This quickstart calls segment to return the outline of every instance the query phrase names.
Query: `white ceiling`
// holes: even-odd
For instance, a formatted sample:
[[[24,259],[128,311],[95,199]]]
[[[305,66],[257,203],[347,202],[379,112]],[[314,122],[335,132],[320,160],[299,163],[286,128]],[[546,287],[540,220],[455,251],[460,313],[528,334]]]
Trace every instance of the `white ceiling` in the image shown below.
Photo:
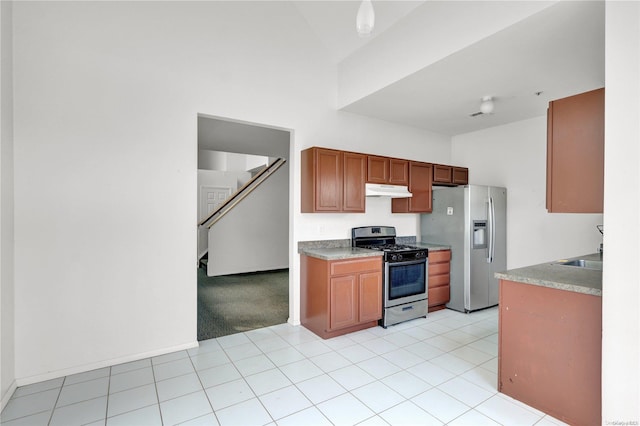
[[[409,125],[448,135],[455,135],[544,115],[549,101],[604,86],[604,3],[599,1],[563,1],[404,78],[345,107],[346,111]],[[374,36],[360,39],[355,33],[355,20],[360,1],[299,1],[294,4],[327,48],[331,56],[337,63],[376,37],[384,37],[384,31],[395,25],[402,25],[402,20],[424,2],[374,0],[376,23]],[[487,95],[495,97],[494,114],[469,117],[478,110],[481,97]]]
[[[356,17],[360,4],[359,0],[327,0],[319,1],[295,0],[292,2],[327,49],[331,58],[337,63],[341,61],[352,53],[384,32],[416,8],[424,3],[424,0],[417,1],[395,0],[372,0],[375,12],[375,31],[368,37],[359,37],[355,29]]]

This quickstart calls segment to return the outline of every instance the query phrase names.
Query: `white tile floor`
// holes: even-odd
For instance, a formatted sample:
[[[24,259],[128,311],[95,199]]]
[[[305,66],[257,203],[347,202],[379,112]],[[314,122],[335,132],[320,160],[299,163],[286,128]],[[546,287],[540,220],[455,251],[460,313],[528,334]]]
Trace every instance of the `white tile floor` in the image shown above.
[[[385,329],[378,327],[324,341],[304,328],[284,324],[202,342],[198,348],[114,366],[18,388],[1,415],[0,420],[3,426],[24,425],[129,425],[133,426],[186,424],[193,425],[442,425],[563,425],[560,421],[497,392],[497,308],[469,314],[446,310]]]

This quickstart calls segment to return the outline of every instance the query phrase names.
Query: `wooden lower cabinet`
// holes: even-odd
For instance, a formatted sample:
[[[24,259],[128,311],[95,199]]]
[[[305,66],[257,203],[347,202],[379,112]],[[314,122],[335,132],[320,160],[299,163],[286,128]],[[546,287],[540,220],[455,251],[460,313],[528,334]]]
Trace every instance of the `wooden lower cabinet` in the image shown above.
[[[602,425],[601,395],[602,297],[505,280],[500,280],[499,314],[498,373],[498,391],[571,425]]]
[[[378,325],[378,320],[382,318],[382,256],[329,261],[301,254],[301,322],[303,326],[325,339]]]
[[[428,271],[428,312],[436,311],[445,308],[445,304],[449,302],[450,296],[450,266],[451,250],[446,250],[430,251],[428,259],[429,260]]]

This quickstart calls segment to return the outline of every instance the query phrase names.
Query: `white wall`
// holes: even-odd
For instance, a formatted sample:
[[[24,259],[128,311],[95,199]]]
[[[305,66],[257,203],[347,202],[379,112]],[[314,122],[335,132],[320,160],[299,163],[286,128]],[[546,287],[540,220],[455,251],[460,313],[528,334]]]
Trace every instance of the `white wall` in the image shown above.
[[[227,170],[227,153],[223,152],[214,151],[208,150],[198,150],[198,169],[209,170]]]
[[[0,252],[0,402],[0,410],[4,407],[16,387],[15,378],[15,336],[14,332],[15,322],[14,289],[14,186],[13,133],[13,94],[12,45],[13,41],[12,32],[12,2],[2,1],[0,5],[0,100]]]
[[[247,172],[232,172],[216,170],[202,170],[198,169],[197,176],[198,222],[204,219],[200,211],[202,201],[201,196],[201,187],[206,186],[228,188],[231,190],[230,194],[235,193],[239,187],[243,185],[251,178],[251,174]],[[208,229],[199,227],[198,230],[198,259],[208,250]]]
[[[245,155],[245,170],[252,170],[257,169],[270,164],[275,161],[275,157],[272,162],[269,157],[258,156],[250,155]]]
[[[207,275],[213,276],[289,268],[289,193],[288,189],[289,171],[287,162],[274,173],[237,205],[209,230],[209,248]]]
[[[196,343],[196,299],[197,113],[294,130],[294,138],[289,159],[290,181],[289,265],[291,269],[290,322],[299,322],[299,266],[296,241],[326,238],[348,238],[351,226],[378,224],[397,225],[400,235],[416,234],[416,215],[391,215],[385,206],[368,205],[368,213],[355,215],[300,215],[300,149],[316,145],[443,163],[450,160],[449,140],[444,136],[353,115],[334,112],[336,70],[322,46],[294,7],[286,2],[19,2],[14,5],[15,184],[16,376],[22,384],[186,347]]]
[[[503,186],[507,188],[507,265],[509,269],[596,252],[603,238],[595,226],[603,223],[602,214],[549,214],[545,208],[546,192],[546,116],[452,137],[452,159],[454,163],[470,168],[470,183]]]
[[[208,170],[231,171],[247,171],[257,167],[266,165],[268,162],[268,157],[262,156],[231,153],[200,149],[198,152],[198,169]]]
[[[640,47],[640,2],[614,2],[606,2],[606,53],[605,130],[605,223],[603,287],[603,389],[603,424],[630,424],[640,420],[640,291],[638,286],[640,282],[640,164]]]

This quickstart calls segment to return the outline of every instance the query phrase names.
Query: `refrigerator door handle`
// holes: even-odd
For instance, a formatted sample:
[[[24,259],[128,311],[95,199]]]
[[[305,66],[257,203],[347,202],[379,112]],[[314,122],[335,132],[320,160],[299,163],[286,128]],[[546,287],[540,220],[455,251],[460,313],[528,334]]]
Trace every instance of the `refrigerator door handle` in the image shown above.
[[[487,263],[492,263],[495,255],[495,207],[494,202],[492,197],[489,197],[489,233],[490,231],[489,238],[489,244],[488,249],[489,255],[487,259]]]

